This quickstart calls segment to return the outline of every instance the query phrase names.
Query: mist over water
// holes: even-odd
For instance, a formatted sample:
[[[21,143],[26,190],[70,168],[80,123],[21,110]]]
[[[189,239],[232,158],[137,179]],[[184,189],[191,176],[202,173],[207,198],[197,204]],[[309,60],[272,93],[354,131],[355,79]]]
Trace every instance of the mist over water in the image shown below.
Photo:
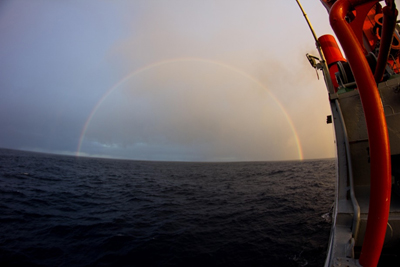
[[[0,102],[0,147],[62,154],[152,160],[198,160],[203,161],[228,160],[294,160],[302,158],[320,158],[333,157],[335,152],[331,127],[325,125],[325,117],[330,113],[328,97],[323,81],[317,79],[304,54],[317,52],[308,28],[296,3],[285,1],[265,2],[253,0],[245,1],[188,1],[174,0],[166,2],[154,1],[117,1],[71,0],[66,2],[17,0],[1,2],[0,14],[0,47],[0,84],[2,91]],[[319,34],[325,34],[329,28],[328,16],[322,4],[314,1],[304,5]],[[107,92],[127,76],[135,71],[139,72],[104,99]],[[277,105],[268,92],[272,93],[282,106]],[[191,62],[171,62],[191,58]],[[288,123],[288,117],[293,122],[293,128]],[[286,15],[282,20],[282,10]],[[170,62],[164,65],[159,62]]]
[[[334,185],[335,173],[334,160],[262,162],[210,163],[136,161],[69,157],[8,150],[0,150],[0,258],[0,265],[51,266],[99,266],[103,265],[134,266],[323,266],[330,230],[329,214],[334,198]]]
[[[82,139],[82,152],[98,149],[97,154],[112,153],[135,159],[147,159],[146,155],[158,155],[157,160],[174,160],[179,159],[207,161],[234,160],[246,160],[299,159],[301,152],[301,145],[297,137],[297,132],[283,107],[268,89],[252,77],[231,67],[216,63],[193,59],[185,61],[170,62],[150,68],[131,77],[114,89],[100,104],[87,124],[87,129]]]

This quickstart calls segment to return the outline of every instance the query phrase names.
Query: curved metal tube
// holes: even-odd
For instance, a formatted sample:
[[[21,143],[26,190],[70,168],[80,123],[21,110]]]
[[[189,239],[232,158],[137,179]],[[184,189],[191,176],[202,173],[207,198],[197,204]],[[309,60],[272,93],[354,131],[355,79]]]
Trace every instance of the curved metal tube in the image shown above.
[[[343,128],[345,143],[346,152],[348,165],[348,170],[350,189],[350,196],[353,206],[353,213],[354,211],[353,218],[352,233],[355,240],[357,239],[359,230],[360,214],[360,208],[354,192],[354,186],[353,177],[352,162],[350,152],[349,140],[348,139],[347,130],[341,110],[340,105],[338,100],[336,98],[335,103],[336,107],[339,112],[339,115],[341,123]]]
[[[332,7],[330,14],[330,23],[341,44],[352,69],[359,91],[365,115],[369,140],[370,152],[371,179],[370,186],[371,190],[370,197],[369,211],[366,231],[359,261],[362,266],[377,266],[384,242],[390,208],[391,186],[391,167],[390,148],[387,127],[381,100],[374,77],[370,69],[366,59],[361,45],[358,41],[356,36],[345,18],[348,12],[354,7],[372,1],[354,0],[338,0]]]
[[[397,16],[398,13],[395,6],[393,0],[391,0],[391,5],[385,6],[383,9],[383,21],[381,41],[378,57],[377,64],[374,75],[375,80],[378,84],[381,80],[389,57],[390,49],[392,44],[393,34],[395,28]]]

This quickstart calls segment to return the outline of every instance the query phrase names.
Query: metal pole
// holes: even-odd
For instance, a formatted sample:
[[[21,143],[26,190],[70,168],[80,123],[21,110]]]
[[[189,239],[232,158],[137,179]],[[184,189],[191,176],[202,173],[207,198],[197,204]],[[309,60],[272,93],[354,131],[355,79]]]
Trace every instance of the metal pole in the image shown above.
[[[312,33],[317,45],[318,48],[319,46],[319,42],[314,30],[308,18],[308,17],[300,3],[299,0],[296,0],[296,1],[302,12],[309,27]]]
[[[323,67],[322,70],[324,74],[324,79],[325,79],[329,94],[333,94],[334,93],[334,89],[332,81],[330,76],[329,69],[326,63],[325,57],[321,48],[320,43],[310,22],[307,15],[304,10],[299,1],[300,0],[296,0],[297,3],[301,10],[310,29],[314,39],[315,39],[316,47],[320,55],[321,59],[320,63],[321,63]]]

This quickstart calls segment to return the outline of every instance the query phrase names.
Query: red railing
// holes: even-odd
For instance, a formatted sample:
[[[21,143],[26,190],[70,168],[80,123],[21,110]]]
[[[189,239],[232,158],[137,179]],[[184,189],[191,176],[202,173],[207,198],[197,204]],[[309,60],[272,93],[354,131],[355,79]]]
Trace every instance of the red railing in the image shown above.
[[[357,6],[368,3],[379,2],[375,0],[339,0],[331,7],[330,14],[330,23],[337,37],[341,44],[354,75],[359,92],[365,115],[369,140],[370,154],[371,178],[371,186],[369,210],[367,225],[359,261],[362,266],[377,266],[384,242],[390,208],[391,186],[391,167],[390,148],[387,127],[382,104],[375,80],[365,57],[364,50],[359,41],[359,32],[355,33],[350,25],[345,18],[347,14],[355,8],[358,15],[362,13],[357,11]]]

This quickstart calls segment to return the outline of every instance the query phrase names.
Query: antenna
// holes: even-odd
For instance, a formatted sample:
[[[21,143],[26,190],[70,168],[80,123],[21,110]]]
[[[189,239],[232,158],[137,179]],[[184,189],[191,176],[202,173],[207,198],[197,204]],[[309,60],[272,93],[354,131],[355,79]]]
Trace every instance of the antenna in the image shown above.
[[[304,10],[299,1],[300,0],[296,0],[296,1],[302,12],[307,23],[314,38],[316,46],[321,58],[320,63],[316,64],[316,68],[318,66],[319,69],[321,69],[324,75],[324,79],[325,79],[329,94],[330,93],[334,93],[334,90],[328,67],[326,63],[325,57],[321,48],[320,43],[310,22],[307,15]],[[307,57],[311,63],[310,59],[307,55]],[[316,59],[315,57],[312,58]],[[318,72],[317,75],[318,77]]]
[[[319,46],[319,42],[314,30],[312,26],[310,21],[309,21],[308,17],[300,3],[299,0],[296,0],[297,3],[302,12],[307,23],[314,38],[316,42],[317,46],[318,48]]]

